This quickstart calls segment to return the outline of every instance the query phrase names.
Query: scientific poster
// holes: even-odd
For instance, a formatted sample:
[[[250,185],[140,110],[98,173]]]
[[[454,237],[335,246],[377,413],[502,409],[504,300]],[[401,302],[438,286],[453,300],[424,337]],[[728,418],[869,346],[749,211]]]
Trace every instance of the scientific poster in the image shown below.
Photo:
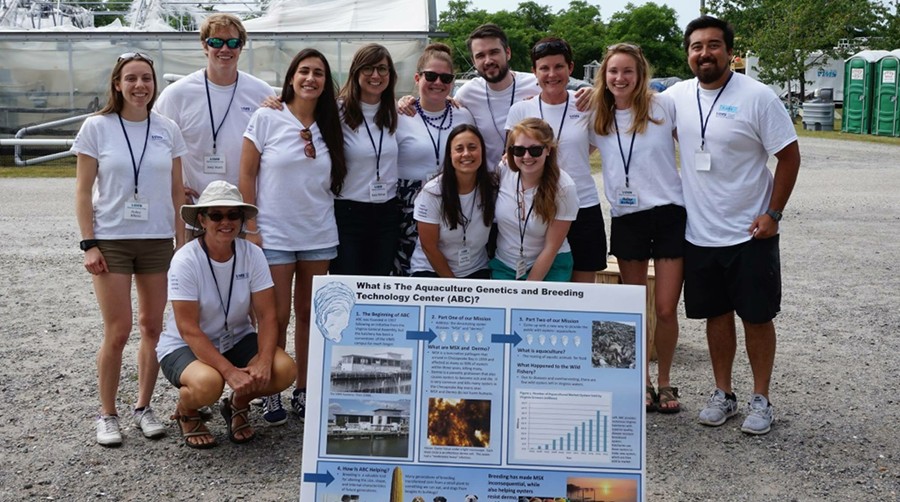
[[[307,399],[300,494],[302,502],[332,502],[579,501],[634,502],[644,500],[645,451],[644,376],[645,288],[637,286],[341,276],[323,276],[314,278]]]

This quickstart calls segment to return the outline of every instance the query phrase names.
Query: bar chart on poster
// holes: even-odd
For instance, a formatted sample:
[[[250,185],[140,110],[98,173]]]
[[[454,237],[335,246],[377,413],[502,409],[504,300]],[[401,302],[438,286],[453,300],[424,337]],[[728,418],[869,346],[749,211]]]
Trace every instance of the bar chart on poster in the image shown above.
[[[518,412],[516,427],[518,458],[538,461],[543,460],[568,460],[588,464],[606,464],[610,462],[610,448],[611,436],[610,425],[611,397],[609,393],[584,392],[555,392],[528,390],[519,390],[516,395],[516,408]]]

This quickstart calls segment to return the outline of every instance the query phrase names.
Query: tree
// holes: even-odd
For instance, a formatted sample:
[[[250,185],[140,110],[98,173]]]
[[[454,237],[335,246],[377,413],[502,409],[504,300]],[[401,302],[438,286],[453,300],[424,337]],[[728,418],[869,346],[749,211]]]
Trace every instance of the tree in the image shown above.
[[[602,58],[607,44],[606,26],[601,19],[600,8],[581,0],[571,0],[568,9],[560,10],[550,26],[550,32],[566,40],[572,48],[575,67],[575,75],[583,75],[583,67],[591,62]]]
[[[625,10],[617,12],[612,16],[609,25],[608,35],[610,42],[628,42],[640,45],[645,56],[653,67],[655,76],[676,76],[684,78],[691,74],[682,47],[682,31],[678,25],[676,12],[670,7],[650,2],[637,7],[631,3],[627,4]]]

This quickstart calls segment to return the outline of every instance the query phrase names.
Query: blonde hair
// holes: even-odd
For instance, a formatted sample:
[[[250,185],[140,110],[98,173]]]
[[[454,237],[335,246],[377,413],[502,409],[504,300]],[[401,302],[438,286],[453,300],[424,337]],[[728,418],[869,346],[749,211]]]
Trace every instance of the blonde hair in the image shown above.
[[[594,127],[595,132],[602,136],[614,133],[615,99],[608,87],[606,80],[606,74],[611,56],[622,54],[630,56],[636,62],[636,76],[635,89],[631,98],[632,122],[631,127],[625,132],[639,134],[646,133],[648,121],[658,125],[662,123],[662,119],[655,119],[650,116],[650,111],[653,93],[648,86],[651,76],[651,68],[640,47],[629,43],[620,43],[608,47],[607,51],[595,79],[593,98],[593,106],[595,114]]]
[[[238,16],[228,13],[214,13],[204,19],[199,30],[201,40],[205,43],[206,39],[210,37],[213,32],[220,28],[226,29],[232,26],[236,28],[243,46],[247,41],[247,32]]]
[[[451,47],[442,43],[430,43],[424,50],[417,62],[416,71],[419,72],[433,59],[437,59],[446,62],[453,72],[453,60],[451,54]]]
[[[509,166],[512,171],[517,173],[521,170],[516,163],[516,157],[512,154],[511,149],[515,144],[515,140],[522,135],[526,135],[542,144],[548,151],[540,180],[534,198],[533,204],[535,212],[548,224],[555,219],[557,211],[556,199],[559,191],[560,170],[557,163],[557,144],[554,138],[554,133],[550,125],[542,119],[536,118],[527,118],[517,124],[510,130],[507,140],[507,157]]]

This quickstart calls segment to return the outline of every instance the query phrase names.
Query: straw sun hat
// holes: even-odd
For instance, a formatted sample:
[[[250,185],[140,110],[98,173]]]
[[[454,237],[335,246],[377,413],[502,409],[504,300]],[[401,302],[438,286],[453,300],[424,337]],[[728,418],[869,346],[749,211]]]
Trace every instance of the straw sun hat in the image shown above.
[[[198,220],[198,216],[202,210],[214,207],[233,207],[240,208],[245,214],[245,219],[249,220],[255,217],[258,213],[258,208],[252,205],[244,203],[242,196],[237,187],[225,181],[218,180],[210,183],[202,193],[199,198],[196,204],[190,205],[183,205],[180,210],[182,218],[186,224],[196,228],[201,227]]]

